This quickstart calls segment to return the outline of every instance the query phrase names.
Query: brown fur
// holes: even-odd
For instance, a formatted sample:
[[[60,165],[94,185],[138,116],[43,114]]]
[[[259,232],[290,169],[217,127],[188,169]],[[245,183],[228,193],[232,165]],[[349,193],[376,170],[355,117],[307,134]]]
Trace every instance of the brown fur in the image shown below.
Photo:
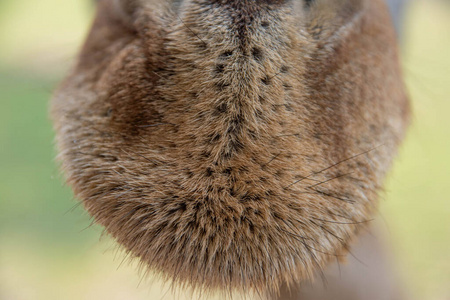
[[[318,0],[314,1],[250,0],[187,0],[177,3],[161,0],[101,0],[94,24],[75,69],[58,90],[52,102],[52,111],[63,169],[75,193],[89,212],[131,255],[140,259],[146,266],[178,284],[203,289],[276,292],[283,283],[290,285],[313,277],[332,261],[344,257],[351,242],[371,218],[377,205],[377,194],[408,122],[409,108],[399,69],[395,37],[386,7],[381,0]]]

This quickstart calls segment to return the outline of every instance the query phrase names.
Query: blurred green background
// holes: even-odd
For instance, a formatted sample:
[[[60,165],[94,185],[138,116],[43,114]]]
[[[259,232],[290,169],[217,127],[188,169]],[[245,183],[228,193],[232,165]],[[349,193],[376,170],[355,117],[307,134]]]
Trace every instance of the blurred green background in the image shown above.
[[[181,299],[184,295],[174,295],[158,281],[140,283],[141,277],[128,262],[122,264],[123,256],[115,244],[107,237],[99,238],[102,232],[78,206],[69,189],[64,185],[54,160],[53,134],[48,115],[48,101],[54,88],[71,65],[93,15],[93,1],[21,0],[0,0],[0,300],[107,299]],[[403,39],[403,53],[404,73],[414,106],[413,124],[383,193],[380,210],[393,245],[398,270],[413,299],[450,300],[450,198],[448,189],[450,182],[450,2],[434,0],[417,0],[408,8]]]

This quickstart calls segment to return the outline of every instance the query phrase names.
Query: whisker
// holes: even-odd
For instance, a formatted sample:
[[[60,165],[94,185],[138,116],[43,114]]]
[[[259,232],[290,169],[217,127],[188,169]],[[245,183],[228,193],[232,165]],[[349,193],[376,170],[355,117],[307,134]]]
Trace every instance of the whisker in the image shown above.
[[[333,212],[329,211],[331,212],[327,212],[331,215],[342,218],[347,220],[351,220],[349,221],[353,222],[356,221],[352,218],[348,216],[340,215],[342,214],[337,214]]]
[[[343,238],[342,238],[338,236],[328,229],[323,226],[324,225],[319,225],[314,222],[311,222],[314,224],[319,227],[325,232],[326,232],[331,235],[338,240],[341,244],[345,246],[346,244]]]
[[[304,237],[291,232],[280,228],[281,231],[292,236],[295,239],[300,242],[306,247],[313,250],[324,254],[331,255],[333,255],[319,250],[318,250],[307,244],[306,243],[304,240],[305,239]]]
[[[281,152],[276,155],[269,161],[263,165],[261,167],[263,168],[270,164],[272,162],[276,159],[281,155]]]
[[[268,78],[269,81],[280,75],[280,74],[284,72],[280,71],[274,75],[273,76]]]
[[[350,250],[347,243],[345,243],[344,239],[331,232],[331,231],[325,228],[324,226],[318,225],[313,222],[316,226],[318,226],[323,230],[335,237],[344,247],[349,254],[356,260],[363,265],[367,267],[369,267],[368,266],[353,254]]]
[[[367,220],[358,222],[346,222],[332,221],[318,218],[312,217],[310,218],[312,219],[328,223],[338,224],[347,225],[355,225],[368,223],[374,221],[374,219]]]
[[[344,255],[331,254],[317,249],[311,246],[304,241],[306,239],[310,239],[311,241],[311,238],[306,238],[297,234],[291,232],[280,228],[278,229],[290,235],[298,241],[302,243],[304,246],[317,252],[320,253],[332,256],[339,256],[344,257]]]
[[[67,215],[69,213],[73,213],[82,203],[83,202],[79,201],[78,202],[66,211],[63,215]]]
[[[326,282],[326,280],[323,268],[321,266],[318,262],[316,255],[314,254],[312,250],[321,253],[328,255],[337,257],[339,255],[335,254],[331,254],[323,252],[312,247],[303,240],[305,239],[301,236],[302,240],[299,239],[296,234],[280,229],[284,232],[291,235],[292,236],[298,241],[304,245],[306,250],[307,250],[312,260],[313,264],[317,265],[316,266],[316,270],[318,271],[321,278],[323,282]]]
[[[342,174],[329,179],[318,183],[314,185],[309,186],[306,188],[313,188],[321,185],[336,179],[352,174],[354,172],[349,172],[351,173]]]
[[[177,17],[186,28],[196,37],[202,42],[205,47],[207,47],[207,43],[196,33],[188,26],[187,25],[177,13],[176,15]]]
[[[303,192],[299,192],[299,194],[311,194],[309,195],[320,194],[326,196],[331,197],[335,199],[353,204],[357,202],[356,201],[351,199],[339,197],[323,191],[313,189],[309,189],[312,191],[310,192],[307,191]],[[346,219],[350,219],[343,216],[339,216]]]
[[[88,225],[84,228],[81,230],[80,229],[80,233],[85,231],[90,228],[96,224],[96,221],[92,219],[92,220],[89,225]]]
[[[307,238],[297,234],[291,232],[287,230],[285,230],[281,228],[279,228],[279,230],[292,236],[295,237],[303,239],[310,239],[312,238]]]
[[[356,260],[363,265],[367,267],[369,267],[368,266],[353,254],[350,250],[347,243],[345,243],[344,239],[331,232],[331,231],[325,228],[324,226],[316,224],[315,222],[311,222],[314,224],[317,226],[318,226],[324,231],[325,231],[330,234],[338,240],[343,246],[348,253]]]
[[[167,123],[159,123],[155,124],[148,125],[136,126],[139,128],[143,128],[156,127],[166,125],[173,125],[175,124]]]
[[[348,247],[347,245],[345,248],[352,257],[362,265],[368,268],[369,266],[360,259],[353,254]]]
[[[384,145],[379,145],[381,146],[378,146],[363,152],[345,159],[340,161],[339,162],[332,165],[321,170],[314,172],[303,178],[292,183],[284,188],[285,189],[286,189],[306,179],[310,177],[321,173],[325,171],[335,167],[345,162],[353,159],[366,154]]]
[[[354,200],[348,199],[333,195],[329,193],[322,191],[314,189],[310,189],[322,195],[324,195],[341,201],[353,204],[357,202]]]

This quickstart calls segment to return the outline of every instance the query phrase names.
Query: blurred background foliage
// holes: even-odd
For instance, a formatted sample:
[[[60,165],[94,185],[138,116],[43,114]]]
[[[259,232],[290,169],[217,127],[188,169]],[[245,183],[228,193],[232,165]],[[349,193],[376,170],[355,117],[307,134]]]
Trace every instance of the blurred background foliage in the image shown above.
[[[124,256],[107,236],[99,239],[102,232],[79,206],[68,188],[64,186],[54,159],[53,134],[48,115],[48,101],[53,90],[71,65],[89,26],[94,10],[92,0],[67,0],[62,2],[55,0],[0,0],[0,300],[107,299],[184,299],[182,294],[173,294],[157,280],[140,283],[142,277],[129,262],[122,263]],[[392,241],[398,270],[413,299],[450,300],[450,198],[448,189],[450,181],[450,2],[441,0],[414,0],[406,11],[402,47],[405,79],[414,105],[413,124],[383,193],[380,210],[388,231],[388,239]]]

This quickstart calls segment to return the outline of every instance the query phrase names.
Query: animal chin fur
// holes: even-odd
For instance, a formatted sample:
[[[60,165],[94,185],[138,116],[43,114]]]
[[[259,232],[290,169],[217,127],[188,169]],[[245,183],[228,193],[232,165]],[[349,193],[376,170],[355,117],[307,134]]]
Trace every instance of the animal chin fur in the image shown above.
[[[69,183],[90,214],[131,254],[152,270],[181,285],[206,290],[228,290],[276,292],[283,283],[290,284],[312,278],[331,261],[344,258],[352,240],[370,219],[377,205],[377,194],[408,121],[409,109],[400,74],[394,33],[384,4],[378,0],[348,0],[330,5],[328,0],[320,0],[304,6],[301,1],[253,1],[201,0],[181,1],[176,14],[162,1],[135,1],[127,8],[112,6],[110,0],[101,0],[93,27],[74,70],[57,91],[52,103],[52,112],[62,167]]]

